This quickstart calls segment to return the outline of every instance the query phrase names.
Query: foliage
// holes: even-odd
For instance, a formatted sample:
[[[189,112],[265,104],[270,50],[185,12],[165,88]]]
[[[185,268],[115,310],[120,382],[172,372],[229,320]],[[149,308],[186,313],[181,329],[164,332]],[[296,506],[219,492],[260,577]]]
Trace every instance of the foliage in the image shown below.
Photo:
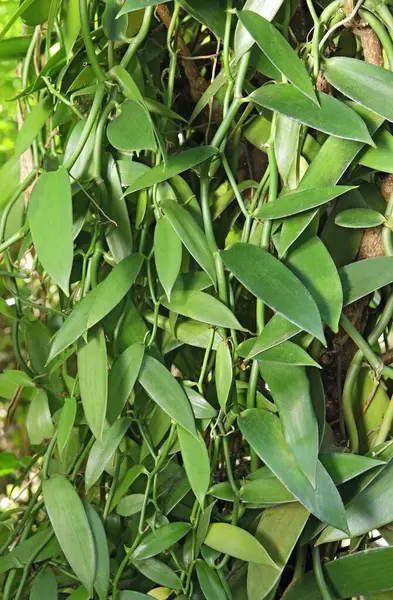
[[[285,0],[206,0],[150,1],[23,0],[0,32],[0,59],[19,64],[21,90],[9,109],[23,115],[16,138],[1,170],[0,252],[3,282],[0,315],[11,334],[15,364],[0,376],[0,394],[7,406],[6,427],[21,432],[19,451],[2,453],[0,467],[7,491],[1,500],[0,567],[3,600],[188,598],[214,600],[392,598],[393,447],[391,441],[393,418],[392,320],[393,316],[392,163],[393,18],[388,5],[368,0],[353,7],[339,0],[321,5]]]

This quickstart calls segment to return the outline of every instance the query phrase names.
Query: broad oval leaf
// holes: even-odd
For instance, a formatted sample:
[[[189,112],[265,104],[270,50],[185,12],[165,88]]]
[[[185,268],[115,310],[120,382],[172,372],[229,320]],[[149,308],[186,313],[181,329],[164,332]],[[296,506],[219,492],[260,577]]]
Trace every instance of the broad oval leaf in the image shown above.
[[[108,544],[106,533],[101,519],[97,513],[87,501],[84,501],[84,506],[93,536],[96,558],[96,574],[94,582],[94,588],[98,594],[100,600],[106,600],[108,591],[110,574],[110,564]]]
[[[41,264],[55,282],[59,285],[67,296],[69,292],[69,282],[73,259],[72,210],[72,196],[68,173],[65,168],[60,167],[57,171],[47,172],[40,176],[35,185],[31,194],[28,207],[28,217],[34,245]]]
[[[213,523],[209,528],[203,544],[217,551],[237,558],[243,561],[268,565],[274,567],[276,566],[264,547],[260,544],[256,538],[247,531],[239,527],[225,523]]]
[[[77,359],[80,391],[84,413],[89,427],[97,439],[101,441],[104,428],[107,408],[107,391],[108,387],[107,366],[107,354],[104,330],[100,326],[96,330],[89,333],[87,343],[83,343],[79,349],[77,355]]]
[[[268,322],[265,326],[262,331],[256,339],[254,344],[245,358],[250,359],[259,354],[282,343],[287,340],[293,337],[300,332],[299,328],[279,314],[275,314]]]
[[[180,448],[186,474],[192,490],[202,508],[210,483],[210,463],[209,456],[206,445],[201,434],[198,431],[197,438],[178,425],[177,429]]]
[[[383,257],[379,257],[362,260],[345,266],[339,270],[343,291],[343,301],[345,306],[393,282],[393,258],[387,256]]]
[[[252,102],[274,111],[281,113],[306,125],[330,135],[346,139],[364,142],[372,145],[373,143],[365,123],[358,114],[342,102],[322,92],[316,94],[321,108],[290,84],[280,83],[280,84],[264,86],[251,93],[249,97]]]
[[[198,438],[191,406],[187,396],[179,383],[163,364],[151,356],[145,355],[139,375],[139,381],[148,394],[168,415],[196,438]]]
[[[335,224],[346,228],[360,228],[377,227],[385,222],[385,217],[378,211],[367,208],[354,208],[341,211],[335,218]]]
[[[297,88],[318,106],[318,102],[316,96],[311,80],[306,70],[305,63],[301,60],[285,38],[268,20],[254,12],[247,10],[243,10],[238,13],[239,20],[256,42],[262,51],[280,72]]]
[[[70,315],[55,336],[52,345],[49,355],[48,362],[74,342],[88,329],[105,317],[122,299],[133,284],[140,270],[144,259],[141,254],[135,254],[126,258],[117,265],[114,268],[105,280],[87,294],[74,308]]]
[[[199,584],[206,600],[228,600],[228,597],[217,573],[218,572],[201,559],[196,560],[196,570]]]
[[[116,360],[109,374],[108,381],[108,396],[107,417],[109,422],[112,424],[121,413],[134,386],[138,376],[143,359],[145,350],[145,346],[139,342],[128,347]]]
[[[277,219],[289,216],[309,210],[320,206],[349,191],[355,188],[351,186],[333,186],[331,187],[324,187],[292,191],[271,202],[266,203],[259,207],[255,212],[255,217],[263,220],[270,219]]]
[[[166,164],[164,163],[157,165],[137,178],[127,189],[125,194],[130,194],[167,180],[174,176],[179,174],[196,166],[210,158],[216,153],[215,149],[209,146],[202,146],[183,151],[185,152],[169,157]]]
[[[179,237],[170,223],[166,215],[159,219],[156,225],[154,233],[154,258],[158,276],[160,282],[163,287],[167,297],[170,301],[171,292],[180,271],[182,259],[182,244]]]
[[[31,145],[48,119],[53,109],[52,99],[51,96],[47,96],[39,101],[27,115],[23,122],[23,124],[18,133],[15,142],[14,154],[18,156],[22,155]]]
[[[78,578],[92,595],[96,569],[96,561],[94,541],[90,526],[81,500],[71,483],[63,475],[54,475],[50,478],[43,481],[43,493],[45,506],[54,531],[66,558]]]
[[[239,416],[239,426],[243,435],[260,457],[278,478],[301,503],[321,521],[332,525],[343,531],[347,531],[347,525],[344,508],[339,494],[334,484],[322,464],[318,462],[316,476],[316,488],[312,486],[297,464],[284,439],[279,419],[273,414],[263,409],[248,409]]]
[[[140,102],[131,99],[127,99],[120,105],[120,112],[118,116],[108,124],[107,131],[108,139],[111,145],[122,152],[130,153],[134,151],[145,150],[155,150],[156,146],[152,122],[149,114],[147,110]]]
[[[42,388],[38,388],[30,404],[28,411],[26,425],[30,443],[33,445],[37,445],[41,444],[43,440],[52,438],[54,432],[54,428],[49,407],[47,392]]]
[[[130,494],[130,495],[123,497],[120,501],[117,507],[117,513],[122,516],[128,517],[139,513],[142,509],[144,502],[144,494]]]
[[[62,461],[63,454],[66,446],[70,437],[75,420],[77,408],[77,403],[75,397],[70,397],[65,399],[64,405],[61,411],[58,425],[57,436],[57,445],[59,453],[60,459]]]
[[[133,564],[146,578],[170,589],[177,589],[181,588],[181,581],[177,574],[165,563],[155,558],[150,558],[140,561],[134,561]]]
[[[34,579],[32,584],[30,593],[29,600],[41,600],[45,598],[45,600],[58,600],[57,587],[57,583],[56,578],[52,570],[48,569],[40,570]]]
[[[277,259],[266,251],[250,244],[238,243],[231,248],[221,253],[222,260],[227,267],[234,275],[247,289],[271,308],[299,327],[310,333],[324,342],[324,337],[320,314],[316,304],[311,295],[295,275]]]
[[[211,419],[217,416],[217,410],[202,396],[198,392],[192,388],[184,385],[184,389],[190,401],[194,415],[196,419]]]
[[[163,210],[173,228],[189,252],[202,268],[207,273],[214,285],[216,280],[216,273],[214,259],[213,255],[208,245],[206,237],[196,222],[188,211],[176,202],[172,200],[164,200],[161,204]]]
[[[102,437],[102,443],[98,438],[92,447],[89,456],[86,467],[85,478],[85,484],[87,490],[94,485],[104,471],[108,463],[116,451],[128,428],[131,422],[130,417],[126,417],[119,419],[108,429],[104,433]]]
[[[268,506],[292,503],[296,500],[295,496],[275,477],[265,477],[258,479],[254,479],[250,481],[246,481],[240,489],[240,495],[243,501],[243,502]]]
[[[252,11],[260,15],[271,22],[283,3],[283,0],[246,0],[243,9]],[[234,46],[235,50],[235,56],[236,60],[239,60],[243,54],[247,52],[251,48],[255,41],[242,24],[238,22],[235,34]]]
[[[244,330],[235,316],[229,308],[212,296],[202,291],[174,291],[171,296],[171,300],[167,301],[164,297],[160,300],[162,304],[175,313],[209,324],[226,328],[232,329]]]
[[[259,354],[255,355],[255,359],[261,362],[261,364],[268,363],[292,366],[311,366],[321,368],[319,364],[300,346],[290,341],[286,341],[281,344],[265,351]]]
[[[393,136],[387,129],[382,128],[373,136],[373,140],[376,146],[375,148],[369,147],[364,150],[356,160],[362,165],[370,168],[374,170],[382,171],[388,173],[393,173]]]
[[[218,401],[221,408],[225,413],[227,401],[231,390],[233,377],[232,358],[228,343],[225,339],[219,345],[216,352],[215,371],[215,383]]]
[[[146,535],[142,540],[135,550],[132,555],[132,560],[137,560],[141,561],[152,557],[164,551],[172,546],[186,535],[191,528],[190,523],[180,522],[174,522],[163,526]]]
[[[391,105],[391,91],[393,83],[393,72],[357,59],[342,56],[329,59],[324,62],[324,74],[327,80],[337,89],[356,102],[390,121],[393,121],[393,109]]]

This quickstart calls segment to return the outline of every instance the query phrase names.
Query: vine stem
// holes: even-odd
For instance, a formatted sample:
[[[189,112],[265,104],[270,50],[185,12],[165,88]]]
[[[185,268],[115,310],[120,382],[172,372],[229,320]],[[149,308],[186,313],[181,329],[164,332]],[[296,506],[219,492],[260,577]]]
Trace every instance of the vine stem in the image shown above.
[[[105,79],[105,74],[99,62],[97,55],[96,56],[94,45],[91,36],[88,13],[87,4],[87,0],[79,0],[79,10],[81,27],[81,31],[87,54],[93,70],[96,76],[99,83],[103,82]]]
[[[321,564],[319,546],[312,546],[312,554],[314,571],[317,582],[321,596],[323,600],[335,600],[329,589],[324,577],[322,566]]]

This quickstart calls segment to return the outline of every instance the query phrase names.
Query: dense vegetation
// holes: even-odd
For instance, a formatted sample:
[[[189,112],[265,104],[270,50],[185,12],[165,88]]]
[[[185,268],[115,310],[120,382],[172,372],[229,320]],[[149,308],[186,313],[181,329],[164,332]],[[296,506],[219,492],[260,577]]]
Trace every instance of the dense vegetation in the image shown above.
[[[7,66],[7,102],[1,129],[12,140],[5,113],[19,123],[15,143],[2,144],[0,216],[2,362],[7,366],[0,376],[4,437],[1,456],[0,573],[3,600],[107,599],[310,600],[363,597],[369,600],[393,599],[393,442],[393,366],[393,135],[393,17],[389,5],[378,0],[321,2],[290,0],[182,0],[158,3],[151,0],[22,0],[0,32],[0,58]]]

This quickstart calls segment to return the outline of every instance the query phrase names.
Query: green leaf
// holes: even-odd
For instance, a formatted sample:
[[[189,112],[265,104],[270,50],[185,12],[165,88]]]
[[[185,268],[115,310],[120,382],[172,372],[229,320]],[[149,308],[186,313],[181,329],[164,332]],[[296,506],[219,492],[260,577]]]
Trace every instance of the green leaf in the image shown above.
[[[163,210],[173,228],[189,252],[202,268],[207,273],[214,285],[216,280],[216,274],[214,258],[207,242],[206,237],[196,222],[188,211],[176,202],[172,200],[165,200],[160,204]]]
[[[57,592],[57,583],[56,578],[52,570],[48,569],[40,570],[34,579],[32,584],[30,593],[29,600],[41,600],[45,597],[45,600],[57,600],[58,597]]]
[[[14,453],[10,452],[5,452],[3,451],[0,455],[0,477],[3,477],[9,474],[14,473],[19,467],[20,469],[21,464]]]
[[[346,139],[359,141],[373,145],[372,140],[365,124],[359,115],[345,104],[330,96],[321,92],[316,93],[321,108],[290,84],[282,83],[274,85],[263,86],[250,94],[249,99],[255,103],[271,110],[276,111],[324,133]]]
[[[324,75],[331,85],[356,102],[390,121],[393,121],[393,110],[390,99],[391,90],[393,83],[393,73],[383,68],[356,59],[345,57],[334,57],[324,62]]]
[[[252,562],[269,566],[274,568],[275,564],[265,549],[256,538],[247,531],[239,527],[225,523],[213,523],[209,528],[205,539],[204,544],[217,551],[237,558],[243,561]]]
[[[146,578],[170,589],[177,589],[181,588],[181,581],[177,574],[167,565],[158,559],[151,558],[140,561],[135,561],[133,564]]]
[[[198,559],[195,564],[197,573],[198,581],[204,596],[206,600],[228,600],[228,598],[216,570],[209,566],[204,560]]]
[[[46,96],[36,104],[32,110],[28,113],[26,118],[23,122],[23,124],[17,135],[15,142],[15,147],[14,152],[17,157],[21,156],[31,145],[46,123],[53,109],[52,99],[51,96]]]
[[[303,366],[311,366],[321,368],[319,364],[300,346],[290,341],[286,341],[279,345],[264,351],[261,353],[254,356],[255,359],[261,362],[261,364],[266,363],[274,363],[282,365]]]
[[[57,445],[59,453],[60,459],[61,461],[63,458],[63,454],[70,437],[75,420],[77,409],[77,403],[75,397],[65,398],[64,404],[61,410],[60,416],[58,424],[57,435]]]
[[[262,205],[255,212],[255,217],[263,220],[272,219],[277,219],[303,212],[322,205],[347,192],[355,188],[351,186],[335,186],[333,187],[326,187],[311,189],[297,190],[287,193],[276,200]]]
[[[209,456],[206,445],[202,436],[198,431],[197,438],[178,425],[177,429],[180,448],[186,474],[192,490],[202,508],[210,483],[210,463]]]
[[[135,11],[141,9],[147,8],[150,6],[154,6],[158,4],[162,4],[167,2],[170,0],[126,0],[119,13],[119,16],[123,14]]]
[[[104,33],[108,40],[115,42],[123,42],[127,40],[127,35],[126,35],[128,24],[128,18],[125,16],[120,16],[118,15],[120,7],[116,0],[107,0],[104,11],[102,15],[102,26]],[[132,130],[132,124],[128,126]],[[136,126],[138,132],[138,123]]]
[[[280,72],[297,88],[318,106],[317,98],[310,78],[308,74],[304,63],[297,55],[288,42],[268,20],[254,12],[243,10],[238,13],[239,20],[247,30],[262,51]]]
[[[81,396],[84,413],[89,427],[97,439],[101,441],[103,433],[105,422],[107,406],[108,384],[107,369],[107,355],[105,337],[104,331],[102,327],[98,327],[97,329],[89,333],[87,343],[83,343],[79,349],[77,355],[79,382]]]
[[[144,494],[132,494],[122,498],[119,503],[117,507],[117,513],[122,516],[128,517],[138,513],[141,511],[144,503]]]
[[[29,439],[32,445],[40,445],[45,439],[49,439],[53,436],[54,428],[49,407],[47,392],[42,388],[37,388],[28,410],[26,425]]]
[[[117,449],[119,445],[130,425],[131,420],[128,416],[117,420],[109,429],[107,429],[103,434],[101,443],[98,438],[92,447],[89,456],[86,467],[85,476],[86,491],[95,484],[104,471],[108,463]]]
[[[248,360],[261,353],[280,344],[293,337],[300,332],[299,328],[279,314],[275,314],[268,322],[259,335],[246,357]]]
[[[216,353],[215,370],[215,382],[218,402],[222,410],[225,412],[227,402],[231,389],[233,377],[232,358],[228,343],[227,341],[223,340],[218,346]]]
[[[311,295],[299,280],[278,260],[266,251],[250,244],[237,243],[231,248],[221,253],[222,260],[227,267],[234,275],[249,291],[275,311],[281,314],[291,322],[323,341],[324,337],[320,315],[316,304]]]
[[[121,413],[132,390],[137,379],[144,356],[145,346],[139,342],[128,347],[116,360],[109,374],[108,383],[108,396],[107,417],[109,422],[112,424]]]
[[[319,519],[338,528],[343,531],[347,531],[347,526],[344,508],[337,490],[322,464],[318,462],[316,477],[316,485],[314,489],[303,473],[286,445],[279,420],[274,414],[262,409],[248,409],[239,416],[239,426],[243,435],[260,457],[279,479],[296,497],[303,505]]]
[[[147,188],[169,179],[174,176],[179,174],[196,166],[210,158],[216,153],[215,149],[209,146],[202,146],[183,151],[185,152],[169,157],[166,165],[164,162],[154,167],[137,178],[126,190],[125,195]]]
[[[341,558],[324,563],[324,569],[329,586],[334,590],[334,597],[341,599],[351,598],[361,595],[367,595],[386,590],[393,589],[393,574],[390,566],[393,559],[393,547],[378,548],[349,554]],[[288,587],[282,599],[289,600],[320,600],[321,596],[315,576],[311,571]]]
[[[72,213],[72,201],[71,188],[67,171],[62,166],[57,171],[47,172],[40,176],[35,185],[31,194],[28,207],[28,219],[35,249],[42,266],[68,296],[69,282],[73,260]]]
[[[373,140],[376,146],[375,148],[366,148],[357,159],[358,163],[372,169],[393,174],[393,162],[392,158],[393,154],[393,137],[386,128],[382,128],[374,135]]]
[[[362,260],[342,267],[339,271],[343,290],[344,306],[345,306],[393,282],[393,257],[379,257]]]
[[[150,600],[151,596],[138,592],[134,591],[121,591],[119,595],[119,600]]]
[[[148,394],[171,418],[188,431],[197,439],[194,418],[190,403],[187,396],[178,382],[163,364],[151,356],[145,355],[139,375],[139,381]]]
[[[278,170],[285,186],[287,185],[290,172],[298,151],[300,130],[302,124],[278,113],[276,115],[276,125],[274,135],[274,148]]]
[[[217,416],[217,410],[202,397],[197,391],[190,387],[184,386],[184,389],[189,399],[196,419],[211,419]]]
[[[284,365],[260,362],[260,370],[271,391],[275,403],[278,409],[284,438],[298,465],[311,483],[315,488],[319,448],[318,425],[311,400],[310,385],[305,368],[296,366],[290,367]],[[279,350],[282,346],[265,352],[273,352]],[[289,389],[291,393],[287,394]]]
[[[346,507],[346,515],[351,538],[359,536],[389,523],[393,520],[393,506],[392,483],[393,463],[391,460],[367,487],[360,492]],[[327,527],[318,539],[317,544],[344,539],[347,535],[331,527]]]
[[[6,60],[4,61],[15,60],[21,58],[25,56],[30,44],[31,40],[31,36],[22,36],[20,37],[14,37],[5,39],[0,41],[0,61]]]
[[[43,494],[46,509],[54,531],[66,558],[78,578],[92,595],[94,578],[95,580],[96,562],[94,540],[82,502],[72,484],[63,475],[54,475],[50,479],[43,480]]]
[[[132,560],[137,560],[141,561],[152,557],[164,551],[172,546],[186,535],[191,528],[190,523],[180,522],[174,522],[163,526],[146,535],[132,554]]]
[[[310,292],[316,303],[323,320],[334,332],[338,331],[340,318],[343,304],[343,293],[340,279],[335,265],[328,251],[322,241],[316,236],[311,236],[306,233],[299,238],[289,251],[285,259],[285,263],[290,269],[294,273]]]
[[[260,15],[271,22],[283,3],[283,0],[246,0],[243,9],[252,11]],[[254,40],[242,24],[239,21],[235,32],[234,47],[236,60],[239,60],[243,54],[247,52],[252,46],[254,44]]]
[[[120,106],[120,114],[108,124],[107,131],[108,140],[117,150],[128,153],[141,150],[155,150],[156,146],[152,122],[149,114],[145,107],[139,102],[135,100],[127,99]]]
[[[264,565],[260,565],[250,562],[248,567],[247,580],[247,600],[259,600],[266,597],[275,586],[308,519],[310,513],[300,504],[295,502],[288,505],[268,508],[264,510],[258,524],[255,534],[256,538],[262,543],[277,566],[275,570]]]
[[[116,487],[110,507],[111,512],[117,505],[121,499],[131,486],[136,479],[142,474],[147,474],[146,468],[142,465],[135,465],[131,467],[120,481]]]
[[[263,477],[250,481],[246,481],[240,490],[240,495],[243,501],[243,502],[268,506],[292,503],[296,500],[295,496],[266,468],[263,468],[270,473],[270,477]]]
[[[355,208],[341,211],[335,218],[335,224],[346,228],[360,228],[377,227],[385,222],[385,216],[378,212],[378,211],[367,208]]]
[[[154,233],[154,256],[158,277],[163,287],[169,301],[170,300],[171,292],[180,271],[182,259],[182,245],[179,237],[170,223],[169,218],[165,215],[159,219],[156,225]]]
[[[179,0],[179,3],[185,10],[189,14],[208,28],[214,32],[217,37],[223,38],[225,34],[225,10],[227,5],[225,0],[216,0],[214,3],[209,0]]]
[[[171,311],[202,322],[230,329],[244,330],[237,319],[228,307],[212,296],[202,291],[174,291],[171,296],[171,300],[168,302],[164,296],[159,301]]]
[[[69,0],[65,11],[65,15],[63,27],[64,44],[66,52],[67,58],[69,58],[72,51],[74,45],[78,37],[81,25],[80,23],[79,8],[78,0]]]
[[[133,246],[133,240],[126,202],[122,194],[122,189],[119,175],[116,164],[112,157],[109,157],[107,169],[108,186],[110,195],[109,217],[117,224],[110,223],[106,229],[105,235],[110,250],[117,263],[120,263],[123,259],[132,254]]]
[[[91,291],[80,301],[75,306],[70,315],[55,336],[52,345],[48,360],[51,360],[75,341],[90,327],[94,325],[106,316],[122,299],[134,283],[141,267],[144,259],[141,254],[135,254],[126,258],[113,269],[106,279]]]
[[[94,582],[94,588],[98,594],[100,600],[106,600],[109,586],[110,570],[110,564],[108,544],[104,527],[100,517],[90,504],[86,501],[84,501],[84,506],[87,516],[93,537],[96,557],[96,574]]]
[[[353,454],[343,453],[330,453],[328,454],[321,454],[320,457],[321,462],[328,472],[335,484],[339,485],[373,468],[383,466],[386,462],[367,457]]]

